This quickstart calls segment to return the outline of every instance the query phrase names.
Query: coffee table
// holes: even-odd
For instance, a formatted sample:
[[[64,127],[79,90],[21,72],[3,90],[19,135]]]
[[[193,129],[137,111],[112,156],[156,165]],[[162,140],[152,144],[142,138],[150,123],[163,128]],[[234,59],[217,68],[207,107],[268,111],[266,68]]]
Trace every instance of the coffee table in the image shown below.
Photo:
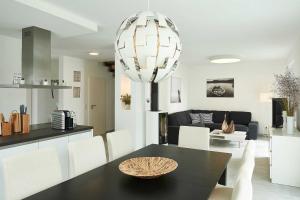
[[[210,139],[213,140],[224,140],[234,142],[238,142],[239,144],[239,149],[240,147],[242,142],[244,142],[246,138],[246,132],[244,131],[234,131],[234,132],[230,134],[226,134],[221,131],[223,130],[214,129],[210,134]]]

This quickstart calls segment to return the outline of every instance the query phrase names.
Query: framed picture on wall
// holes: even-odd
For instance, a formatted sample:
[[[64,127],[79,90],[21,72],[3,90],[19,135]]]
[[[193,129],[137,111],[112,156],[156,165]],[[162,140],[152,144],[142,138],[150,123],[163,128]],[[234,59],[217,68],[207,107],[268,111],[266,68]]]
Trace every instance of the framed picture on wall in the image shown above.
[[[73,71],[73,81],[76,82],[81,82],[81,71]]]
[[[170,103],[181,103],[182,99],[181,98],[182,94],[181,79],[182,78],[174,77],[172,75],[171,80],[171,84],[170,99]]]
[[[73,87],[73,98],[80,98],[80,87]]]
[[[234,97],[234,78],[229,78],[225,79],[225,78],[223,79],[207,79],[207,97]]]

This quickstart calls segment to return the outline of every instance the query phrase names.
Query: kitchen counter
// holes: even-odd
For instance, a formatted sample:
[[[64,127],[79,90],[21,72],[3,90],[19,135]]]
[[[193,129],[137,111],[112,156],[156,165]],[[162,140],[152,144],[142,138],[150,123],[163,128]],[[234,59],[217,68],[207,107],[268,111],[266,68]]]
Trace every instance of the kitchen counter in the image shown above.
[[[81,132],[93,129],[93,127],[89,126],[84,126],[78,125],[76,128],[68,130],[62,130],[52,129],[50,123],[47,123],[43,124],[31,125],[29,134],[14,134],[10,136],[0,136],[0,148],[4,148],[13,145],[17,145],[23,143],[33,142],[39,140],[47,139],[55,137],[60,137],[68,135],[76,134]]]

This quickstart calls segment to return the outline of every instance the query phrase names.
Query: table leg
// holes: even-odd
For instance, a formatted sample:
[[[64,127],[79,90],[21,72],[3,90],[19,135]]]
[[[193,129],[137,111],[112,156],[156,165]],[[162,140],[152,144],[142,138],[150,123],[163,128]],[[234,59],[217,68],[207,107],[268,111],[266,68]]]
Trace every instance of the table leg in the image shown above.
[[[226,167],[218,182],[220,184],[226,186],[227,178],[227,169]]]

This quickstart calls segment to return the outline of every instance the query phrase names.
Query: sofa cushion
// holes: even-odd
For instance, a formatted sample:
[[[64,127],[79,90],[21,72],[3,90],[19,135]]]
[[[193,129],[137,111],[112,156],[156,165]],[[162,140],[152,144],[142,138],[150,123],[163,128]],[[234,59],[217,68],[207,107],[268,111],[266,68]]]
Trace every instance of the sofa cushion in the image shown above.
[[[177,120],[176,113],[172,113],[174,114],[169,114],[168,117],[168,125],[171,126],[179,126],[180,125]]]
[[[212,113],[212,111],[210,110],[191,110],[191,113]]]
[[[203,127],[205,127],[205,125],[201,122],[197,123],[196,123],[188,125],[189,126]]]
[[[213,111],[213,122],[216,123],[222,123],[224,120],[225,114],[228,112],[222,111]]]
[[[192,124],[194,124],[202,122],[201,118],[199,114],[200,113],[189,113],[190,117],[192,121]]]
[[[235,124],[249,125],[248,124],[250,123],[251,119],[251,112],[242,112],[236,111],[232,111],[229,113],[229,117],[230,121],[233,120]]]
[[[189,111],[184,111],[180,112],[177,112],[176,114],[176,118],[179,125],[187,125],[192,123],[191,119],[189,115]]]
[[[243,131],[248,132],[248,127],[246,125],[236,124],[235,125],[235,130],[238,131]]]
[[[201,121],[204,123],[213,123],[213,113],[201,113],[199,114],[201,118]]]

